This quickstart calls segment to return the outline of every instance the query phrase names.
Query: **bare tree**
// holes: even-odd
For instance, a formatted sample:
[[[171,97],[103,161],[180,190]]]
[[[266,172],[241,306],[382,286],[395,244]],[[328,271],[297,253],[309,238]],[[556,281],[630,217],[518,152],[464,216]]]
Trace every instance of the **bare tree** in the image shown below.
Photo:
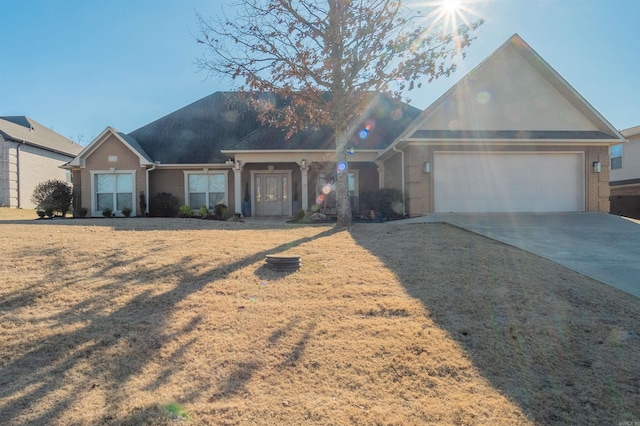
[[[367,110],[371,91],[393,95],[400,101],[406,92],[434,79],[450,75],[456,68],[454,57],[461,55],[475,37],[474,32],[482,21],[464,24],[448,33],[443,30],[443,22],[433,13],[408,8],[399,0],[245,0],[232,5],[233,14],[208,18],[198,15],[200,30],[198,41],[206,46],[206,52],[198,62],[201,68],[213,74],[240,80],[239,90],[246,92],[271,92],[286,100],[286,105],[276,108],[269,104],[260,105],[262,124],[287,128],[289,135],[301,130],[327,125],[335,131],[336,159],[339,171],[336,184],[337,228],[349,227],[351,223],[347,176],[347,144],[354,129],[350,124]]]

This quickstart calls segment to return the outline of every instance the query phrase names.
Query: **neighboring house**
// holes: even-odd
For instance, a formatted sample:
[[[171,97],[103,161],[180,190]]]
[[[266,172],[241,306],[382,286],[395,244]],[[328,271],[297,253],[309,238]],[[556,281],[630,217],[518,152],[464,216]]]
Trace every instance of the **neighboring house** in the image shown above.
[[[400,189],[405,196],[405,210],[411,217],[437,212],[506,212],[609,211],[609,146],[623,142],[622,135],[516,34],[423,112],[379,94],[371,94],[371,109],[353,125],[352,152],[347,169],[352,206],[356,213],[365,208],[360,197],[365,191],[383,187]],[[335,171],[335,146],[328,129],[298,133],[287,140],[284,130],[259,125],[255,111],[236,93],[215,93],[126,135],[109,127],[64,167],[72,170],[77,204],[88,208],[92,216],[100,216],[104,207],[119,213],[126,206],[141,215],[138,201],[162,191],[174,194],[181,204],[214,206],[220,202],[229,205],[232,211],[259,216],[291,216],[299,207],[306,210],[318,205],[332,213],[323,190]]]
[[[636,218],[640,218],[640,125],[621,131],[622,135],[627,138],[627,142],[615,145],[610,148],[611,164],[610,189],[611,193],[611,213]]]
[[[21,116],[0,117],[0,206],[23,208],[36,208],[31,199],[35,186],[42,182],[53,179],[69,181],[67,173],[59,167],[72,159],[82,150],[81,146],[42,125],[29,117]]]
[[[611,196],[640,196],[640,125],[621,131],[622,135],[627,138],[627,142],[612,146],[610,151],[611,161],[611,174],[610,178],[611,192]]]

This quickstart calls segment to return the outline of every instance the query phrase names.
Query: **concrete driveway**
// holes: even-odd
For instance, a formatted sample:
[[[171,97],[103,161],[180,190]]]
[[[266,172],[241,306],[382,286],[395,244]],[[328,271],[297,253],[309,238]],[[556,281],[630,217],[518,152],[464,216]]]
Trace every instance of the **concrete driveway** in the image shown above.
[[[640,222],[602,213],[527,213],[505,214],[501,213],[475,214],[449,213],[447,214],[432,214],[425,217],[405,220],[396,223],[435,222],[448,223],[536,254],[583,274],[636,296],[640,298]]]

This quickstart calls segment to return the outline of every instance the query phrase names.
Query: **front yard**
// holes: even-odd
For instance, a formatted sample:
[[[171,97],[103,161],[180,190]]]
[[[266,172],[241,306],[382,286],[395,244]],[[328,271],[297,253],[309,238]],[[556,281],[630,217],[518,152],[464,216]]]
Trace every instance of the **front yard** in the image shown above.
[[[231,223],[190,219],[107,219],[13,220],[4,208],[0,213],[0,325],[0,418],[4,424],[256,424],[400,424],[615,424],[640,420],[640,300],[528,253],[446,225],[358,224],[349,232],[334,232],[331,227],[286,225],[273,229],[249,223]],[[276,253],[300,254],[303,268],[293,273],[274,272],[264,267],[264,256]]]

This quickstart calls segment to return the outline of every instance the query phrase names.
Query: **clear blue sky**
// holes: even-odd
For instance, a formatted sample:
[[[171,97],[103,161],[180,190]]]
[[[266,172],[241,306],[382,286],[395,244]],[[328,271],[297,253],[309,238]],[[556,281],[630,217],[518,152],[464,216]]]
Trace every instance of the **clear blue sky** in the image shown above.
[[[26,115],[61,134],[85,145],[108,126],[129,132],[218,90],[232,90],[231,82],[207,77],[196,68],[194,58],[203,54],[203,47],[194,40],[198,30],[196,11],[206,16],[217,13],[225,0],[99,0],[0,0],[1,13],[0,50],[2,57],[0,68],[0,115]],[[433,83],[411,94],[415,106],[425,108],[465,74],[516,32],[521,36],[606,118],[618,129],[640,126],[640,0],[468,0],[486,21],[456,74],[448,79]]]

